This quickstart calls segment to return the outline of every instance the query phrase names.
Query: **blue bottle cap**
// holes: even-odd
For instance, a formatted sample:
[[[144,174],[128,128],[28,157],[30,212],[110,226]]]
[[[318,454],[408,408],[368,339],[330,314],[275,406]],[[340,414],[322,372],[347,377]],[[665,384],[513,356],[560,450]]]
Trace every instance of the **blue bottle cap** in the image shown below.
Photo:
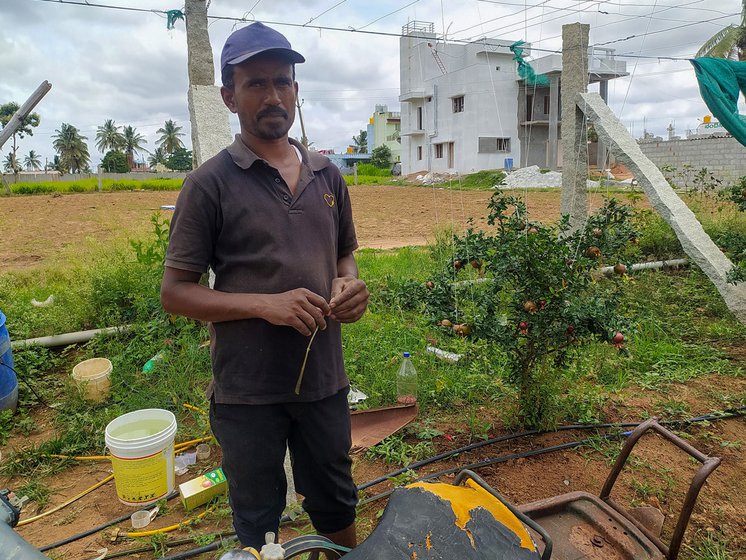
[[[404,358],[408,358],[410,357],[410,353],[408,352],[404,352],[403,354]]]

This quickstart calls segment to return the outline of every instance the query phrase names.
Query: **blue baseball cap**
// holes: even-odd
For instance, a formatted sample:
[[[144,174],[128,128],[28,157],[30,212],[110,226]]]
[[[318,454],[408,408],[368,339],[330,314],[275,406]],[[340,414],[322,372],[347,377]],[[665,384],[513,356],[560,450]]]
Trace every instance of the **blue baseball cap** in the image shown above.
[[[256,22],[237,30],[228,37],[221,53],[221,71],[228,65],[235,65],[261,53],[273,51],[285,55],[291,63],[302,63],[306,60],[301,54],[293,50],[290,43],[282,34],[260,22]]]

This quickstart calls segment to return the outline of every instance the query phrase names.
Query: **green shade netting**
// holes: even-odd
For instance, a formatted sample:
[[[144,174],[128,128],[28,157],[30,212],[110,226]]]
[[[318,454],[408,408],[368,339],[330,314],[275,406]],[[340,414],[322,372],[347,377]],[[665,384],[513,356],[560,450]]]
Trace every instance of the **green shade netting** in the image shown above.
[[[703,57],[689,60],[694,67],[701,95],[707,106],[712,113],[730,134],[739,141],[742,145],[746,146],[746,116],[739,114],[738,109],[739,93],[746,95],[746,62],[741,62],[717,58]]]
[[[510,46],[509,48],[514,55],[513,60],[517,61],[519,76],[525,80],[527,85],[534,86],[549,86],[549,80],[545,75],[541,74],[537,75],[531,66],[523,58],[523,53],[524,49],[520,47],[526,42],[522,41],[518,41]]]

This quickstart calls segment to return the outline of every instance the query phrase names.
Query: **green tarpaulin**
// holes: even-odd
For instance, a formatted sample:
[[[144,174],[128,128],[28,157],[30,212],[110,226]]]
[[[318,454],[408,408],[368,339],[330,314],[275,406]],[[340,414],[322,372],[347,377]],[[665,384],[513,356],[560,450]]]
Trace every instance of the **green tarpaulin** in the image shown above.
[[[746,62],[739,62],[726,59],[703,57],[689,60],[694,67],[701,95],[709,109],[728,132],[742,144],[746,147],[746,116],[739,114],[738,109],[739,93],[746,95]]]
[[[532,86],[549,86],[549,80],[545,75],[541,74],[537,75],[529,63],[526,62],[523,58],[523,53],[524,49],[520,46],[526,42],[522,41],[518,41],[510,46],[509,48],[514,55],[513,60],[517,61],[519,76],[525,80],[527,85]]]

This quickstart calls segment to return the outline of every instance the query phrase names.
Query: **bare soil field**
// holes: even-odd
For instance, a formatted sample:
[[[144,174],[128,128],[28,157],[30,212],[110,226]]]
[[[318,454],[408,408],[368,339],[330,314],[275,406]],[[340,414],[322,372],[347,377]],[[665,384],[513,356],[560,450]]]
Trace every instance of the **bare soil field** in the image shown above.
[[[104,241],[113,238],[141,237],[151,231],[150,217],[157,211],[169,216],[170,210],[161,210],[161,206],[176,204],[178,193],[171,191],[120,192],[38,195],[3,198],[0,202],[0,228],[3,233],[0,245],[0,271],[28,269],[64,258],[67,252],[87,242]],[[450,227],[460,231],[466,228],[471,217],[478,226],[486,226],[487,203],[492,193],[485,191],[460,191],[439,187],[366,186],[349,187],[360,247],[383,249],[412,245],[423,245],[433,240],[435,231]],[[559,215],[559,190],[547,192],[521,192],[517,194],[526,196],[531,218],[539,221],[556,220]],[[590,204],[594,209],[603,203],[602,195],[591,195]]]

